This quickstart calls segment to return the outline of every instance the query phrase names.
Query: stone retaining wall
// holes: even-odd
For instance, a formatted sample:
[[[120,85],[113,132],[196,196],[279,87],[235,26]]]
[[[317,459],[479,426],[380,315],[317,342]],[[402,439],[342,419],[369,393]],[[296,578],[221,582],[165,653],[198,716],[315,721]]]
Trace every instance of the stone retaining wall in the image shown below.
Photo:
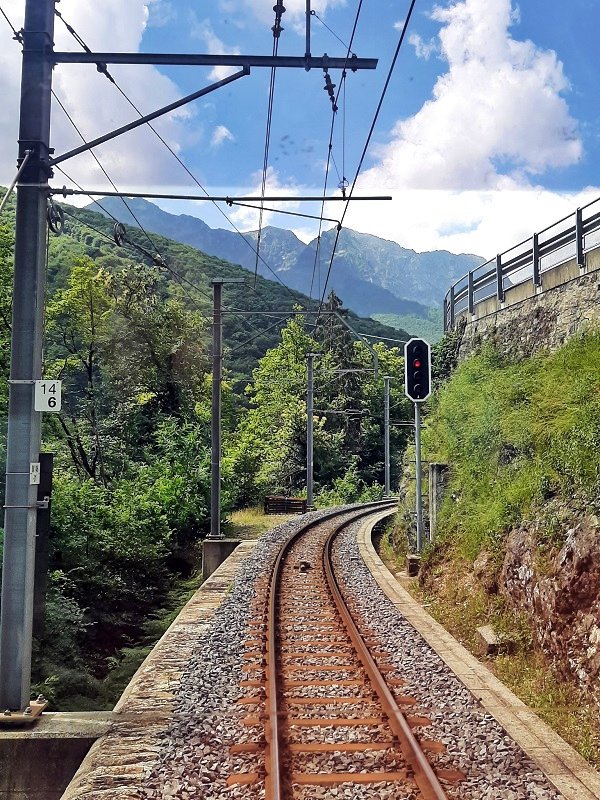
[[[545,349],[557,349],[570,337],[588,327],[600,324],[600,248],[586,254],[586,266],[582,271],[574,259],[556,268],[542,274],[542,285],[536,288],[531,281],[506,290],[505,301],[500,304],[495,296],[476,305],[472,316],[464,313],[457,317],[456,324],[466,317],[466,324],[459,352],[459,360],[464,360],[483,344],[488,342],[494,344],[502,354],[513,360],[519,360]]]

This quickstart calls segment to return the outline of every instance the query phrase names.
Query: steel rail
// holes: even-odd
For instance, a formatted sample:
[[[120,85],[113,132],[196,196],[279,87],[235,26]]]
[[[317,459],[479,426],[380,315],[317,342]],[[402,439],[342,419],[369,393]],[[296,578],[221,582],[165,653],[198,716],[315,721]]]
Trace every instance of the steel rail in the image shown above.
[[[277,670],[277,638],[276,634],[278,585],[281,573],[281,565],[291,545],[304,534],[316,526],[342,515],[352,513],[353,509],[346,508],[325,515],[302,526],[281,548],[273,567],[269,584],[269,597],[267,623],[267,646],[265,658],[266,664],[266,681],[265,685],[266,699],[265,739],[266,743],[265,756],[266,771],[265,780],[265,800],[282,800],[282,775],[280,753],[280,714],[278,706],[279,686]],[[353,519],[344,524],[349,524],[372,512],[376,508],[383,509],[397,503],[397,498],[384,501],[379,501],[363,505]]]
[[[427,759],[387,684],[384,677],[378,668],[345,602],[332,566],[332,552],[333,542],[339,531],[350,523],[344,523],[330,535],[325,545],[323,555],[323,565],[332,596],[354,647],[388,718],[391,729],[398,739],[401,750],[407,762],[414,770],[415,780],[425,800],[448,800],[448,796],[441,785],[431,765]]]

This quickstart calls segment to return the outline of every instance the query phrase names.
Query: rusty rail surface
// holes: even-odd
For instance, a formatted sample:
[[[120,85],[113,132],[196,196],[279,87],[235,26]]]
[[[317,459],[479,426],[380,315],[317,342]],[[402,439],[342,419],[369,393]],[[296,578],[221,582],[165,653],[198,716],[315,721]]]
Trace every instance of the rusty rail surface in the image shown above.
[[[416,780],[424,800],[447,800],[447,796],[420,745],[388,686],[355,622],[349,609],[345,602],[333,569],[332,556],[333,542],[339,531],[335,530],[328,538],[323,553],[323,564],[329,587],[335,603],[349,636],[378,696],[385,714],[387,715],[390,727],[398,739],[403,755],[414,770]]]
[[[347,510],[334,512],[302,527],[286,544],[280,552],[274,566],[270,584],[268,615],[268,633],[266,659],[266,702],[268,718],[265,727],[267,773],[265,782],[266,800],[282,800],[282,790],[280,744],[280,721],[278,703],[277,651],[276,630],[278,585],[281,565],[290,546],[308,531],[316,526],[348,512]],[[363,511],[356,515],[355,519],[372,512],[373,508],[383,508],[393,504],[373,503],[368,505],[368,511]]]
[[[415,698],[395,695],[392,688],[404,685],[403,679],[383,676],[395,668],[378,662],[388,654],[380,652],[370,632],[358,629],[332,569],[332,543],[339,532],[362,518],[390,507],[385,501],[332,513],[304,526],[284,544],[277,556],[270,577],[263,582],[251,628],[260,635],[247,643],[247,671],[259,670],[259,680],[242,681],[244,687],[255,687],[264,693],[240,698],[239,702],[257,706],[258,713],[245,719],[247,725],[264,727],[264,741],[232,746],[232,753],[262,753],[264,766],[256,772],[234,773],[228,785],[264,782],[265,800],[290,800],[312,786],[331,787],[343,784],[397,784],[417,793],[422,800],[448,800],[439,778],[453,784],[465,776],[452,770],[434,769],[423,750],[437,754],[445,751],[442,743],[423,740],[422,747],[410,727],[430,724],[430,720],[420,716],[405,716],[398,705],[415,705]],[[340,740],[341,729],[366,729],[361,741]],[[350,760],[350,754],[371,758],[371,766],[359,772]],[[348,772],[338,765],[332,754],[338,752],[348,754]],[[313,563],[299,559],[298,553],[308,553]],[[338,734],[317,733],[324,728],[338,730]],[[311,758],[323,759],[315,771]],[[320,538],[303,538],[309,531]],[[332,522],[343,514],[341,523]]]

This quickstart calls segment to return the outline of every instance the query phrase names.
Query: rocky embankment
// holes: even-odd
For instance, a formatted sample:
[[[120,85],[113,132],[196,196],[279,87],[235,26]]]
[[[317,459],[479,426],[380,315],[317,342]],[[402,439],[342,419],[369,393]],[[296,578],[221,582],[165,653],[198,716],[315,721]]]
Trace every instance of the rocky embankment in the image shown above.
[[[559,674],[576,682],[596,702],[600,704],[600,519],[594,515],[584,515],[568,520],[566,508],[556,510],[555,519],[556,527],[565,531],[562,546],[549,544],[543,540],[547,522],[522,525],[511,532],[506,542],[504,562],[497,583],[498,590],[513,606],[526,613],[535,640],[551,660]]]

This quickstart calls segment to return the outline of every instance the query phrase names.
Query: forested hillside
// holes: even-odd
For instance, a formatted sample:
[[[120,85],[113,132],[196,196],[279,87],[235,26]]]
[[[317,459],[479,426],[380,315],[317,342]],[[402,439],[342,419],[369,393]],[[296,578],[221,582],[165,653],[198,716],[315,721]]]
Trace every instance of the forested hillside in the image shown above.
[[[128,229],[123,247],[112,242],[112,222],[92,213],[66,207],[66,234],[49,237],[49,252],[44,377],[63,380],[63,407],[60,413],[44,415],[43,450],[55,454],[46,624],[36,641],[34,678],[59,709],[109,707],[143,653],[138,646],[161,632],[155,617],[165,618],[198,567],[198,546],[207,531],[210,487],[211,365],[209,355],[212,278],[246,278],[247,283],[224,286],[226,356],[223,392],[223,518],[234,508],[260,503],[266,492],[303,493],[305,485],[306,353],[321,352],[316,364],[315,429],[316,493],[321,503],[381,495],[383,476],[383,374],[402,375],[400,351],[377,343],[381,372],[374,376],[372,355],[338,319],[324,313],[315,329],[314,319],[302,314],[310,300],[260,276],[255,284],[246,271],[168,239]],[[11,205],[0,226],[0,405],[3,463],[6,416],[14,226]],[[347,315],[358,328],[395,339],[406,339],[405,332]],[[394,415],[402,416],[407,410],[399,380],[393,390]],[[394,430],[394,475],[398,471],[404,433]],[[297,311],[288,319],[258,313],[284,309]],[[325,311],[342,310],[341,301],[333,294]]]

